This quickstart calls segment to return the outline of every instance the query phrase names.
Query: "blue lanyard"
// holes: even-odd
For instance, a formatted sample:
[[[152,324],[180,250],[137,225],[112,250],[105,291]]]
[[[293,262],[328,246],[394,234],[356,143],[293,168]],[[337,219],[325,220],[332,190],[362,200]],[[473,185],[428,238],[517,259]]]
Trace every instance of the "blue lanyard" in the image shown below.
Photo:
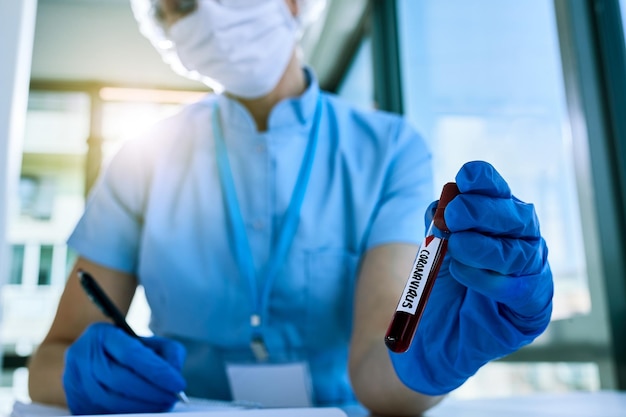
[[[232,234],[231,244],[241,271],[248,281],[251,292],[252,309],[251,324],[254,330],[254,337],[260,337],[260,328],[263,323],[262,319],[267,314],[268,301],[274,279],[283,265],[298,226],[300,211],[312,169],[318,137],[318,128],[321,110],[321,99],[318,98],[309,139],[297,180],[288,208],[282,220],[278,238],[273,245],[270,252],[270,258],[263,271],[265,285],[259,295],[258,281],[254,269],[252,253],[240,209],[221,127],[218,106],[215,102],[212,117],[212,125],[215,144],[217,165],[221,188],[225,201],[228,218]]]

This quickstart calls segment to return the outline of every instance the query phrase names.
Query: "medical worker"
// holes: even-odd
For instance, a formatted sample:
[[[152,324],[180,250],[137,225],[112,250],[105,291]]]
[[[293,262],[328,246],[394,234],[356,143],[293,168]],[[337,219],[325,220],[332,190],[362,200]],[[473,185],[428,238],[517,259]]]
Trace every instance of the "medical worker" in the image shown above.
[[[30,364],[30,395],[34,401],[65,405],[75,414],[154,412],[172,409],[181,390],[191,397],[231,400],[249,388],[283,392],[284,405],[346,405],[358,402],[378,415],[416,415],[429,408],[491,360],[508,354],[536,339],[550,320],[553,287],[546,248],[533,207],[516,199],[503,178],[487,163],[476,161],[461,166],[455,179],[461,193],[448,204],[444,217],[452,233],[444,263],[410,349],[405,353],[389,353],[383,340],[410,271],[442,184],[432,184],[431,156],[423,140],[401,117],[383,112],[356,109],[320,89],[314,72],[300,61],[297,40],[311,13],[319,13],[320,0],[135,0],[133,6],[144,32],[175,68],[204,81],[218,91],[157,124],[150,132],[122,147],[90,194],[84,213],[68,243],[80,256],[67,282],[54,322]],[[143,286],[150,306],[153,337],[133,338],[110,323],[85,295],[77,278],[77,270],[89,271],[125,314],[138,284]]]

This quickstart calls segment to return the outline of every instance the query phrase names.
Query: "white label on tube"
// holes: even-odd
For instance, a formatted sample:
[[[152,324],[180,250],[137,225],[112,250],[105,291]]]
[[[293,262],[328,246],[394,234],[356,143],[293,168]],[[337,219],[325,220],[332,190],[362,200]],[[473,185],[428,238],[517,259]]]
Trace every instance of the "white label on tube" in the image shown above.
[[[420,247],[414,262],[413,268],[401,297],[396,311],[402,311],[414,315],[421,299],[432,269],[434,261],[442,243],[442,239],[429,234],[424,240]]]

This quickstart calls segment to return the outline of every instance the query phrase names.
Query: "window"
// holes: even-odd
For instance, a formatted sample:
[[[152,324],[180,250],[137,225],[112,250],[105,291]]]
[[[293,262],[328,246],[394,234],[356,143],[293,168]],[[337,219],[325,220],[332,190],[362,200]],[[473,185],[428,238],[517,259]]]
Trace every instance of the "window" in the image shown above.
[[[9,260],[11,267],[9,273],[9,278],[7,282],[8,285],[17,285],[21,284],[22,280],[23,267],[24,251],[24,245],[12,245]]]
[[[90,100],[88,94],[80,92],[67,92],[36,90],[30,92],[25,126],[20,186],[20,218],[10,232],[10,240],[23,242],[34,236],[39,236],[51,244],[64,240],[76,221],[83,208],[84,184],[84,166],[90,129]]]
[[[373,75],[371,41],[370,37],[365,37],[361,42],[338,89],[338,95],[350,102],[358,106],[368,108],[374,107]]]
[[[621,10],[622,20],[623,24],[622,24],[624,31],[625,37],[626,39],[626,24],[623,22],[626,22],[626,0],[620,0],[620,4]]]
[[[54,245],[42,245],[40,249],[39,272],[37,282],[38,285],[50,285],[51,281],[53,260]]]
[[[82,92],[32,89],[29,95],[24,134],[21,173],[16,204],[20,209],[17,218],[9,223],[8,238],[11,248],[9,279],[1,291],[2,299],[2,325],[0,337],[5,357],[27,357],[43,337],[52,319],[68,271],[65,241],[83,209],[84,203],[85,157],[90,129],[91,104],[89,94]]]
[[[482,0],[469,3],[455,0],[434,0],[422,1],[400,0],[398,4],[401,70],[405,113],[427,140],[433,153],[435,170],[435,189],[451,180],[464,162],[477,159],[489,162],[506,178],[517,197],[534,204],[550,251],[549,258],[555,281],[554,320],[579,318],[595,314],[603,305],[593,306],[581,222],[581,215],[562,72],[554,4],[541,0]],[[574,389],[598,389],[601,377],[597,364],[591,361],[578,363],[534,362],[529,363],[491,363],[485,367],[456,394],[465,396],[507,394],[517,392]],[[565,337],[552,327],[534,343],[549,345]],[[606,327],[598,326],[587,331],[606,343]]]
[[[405,80],[406,113],[428,140],[434,156],[435,184],[442,184],[453,179],[459,167],[468,160],[477,159],[489,161],[504,175],[518,198],[535,204],[550,251],[550,260],[557,285],[554,318],[563,318],[589,312],[590,307],[573,163],[568,130],[568,124],[554,15],[551,3],[540,0],[523,2],[492,0],[483,0],[478,3],[467,4],[455,1],[403,2],[407,10],[399,16],[419,16],[420,24],[405,22],[403,35],[408,40],[404,45],[404,68],[413,70],[403,72]],[[529,32],[527,24],[533,22],[533,30]]]
[[[56,155],[61,154],[71,155],[84,153],[86,149],[86,140],[89,134],[90,116],[90,99],[88,94],[81,92],[36,90],[29,93],[28,110],[24,138],[24,152],[29,153],[44,154],[44,153]]]
[[[91,104],[89,94],[81,92],[32,89],[29,96],[24,135],[21,174],[19,186],[19,217],[10,224],[9,240],[13,247],[10,283],[24,285],[61,285],[65,282],[66,266],[64,259],[66,255],[65,241],[84,207],[85,157],[90,129]]]
[[[102,101],[102,132],[103,142],[102,146],[103,162],[106,163],[117,151],[124,141],[137,136],[143,131],[151,126],[159,120],[172,114],[179,110],[182,104],[199,100],[206,92],[189,91],[153,90],[144,89],[103,87],[100,91],[99,97]]]
[[[2,288],[3,327],[0,338],[5,346],[4,352],[9,355],[28,356],[45,334],[53,317],[63,287],[77,255],[64,244],[82,213],[89,185],[87,179],[93,180],[103,164],[116,152],[124,141],[138,134],[157,120],[178,110],[181,104],[197,99],[205,93],[196,92],[81,86],[76,84],[73,91],[59,90],[54,83],[31,89],[28,101],[19,192],[19,218],[10,224],[9,237],[11,245],[9,284]],[[137,327],[146,335],[149,312],[139,290],[129,320],[137,323]],[[95,117],[102,125],[92,125],[92,111],[94,107],[102,110]]]

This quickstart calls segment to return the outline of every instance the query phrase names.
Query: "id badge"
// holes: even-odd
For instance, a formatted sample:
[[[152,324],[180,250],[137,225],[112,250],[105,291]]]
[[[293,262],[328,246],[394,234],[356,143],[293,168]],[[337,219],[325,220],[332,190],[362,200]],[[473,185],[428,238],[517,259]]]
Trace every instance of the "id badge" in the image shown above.
[[[312,407],[312,398],[311,377],[307,362],[265,363],[253,363],[241,364],[231,363],[226,365],[226,369],[232,394],[234,401],[242,401],[258,403],[265,407]]]

